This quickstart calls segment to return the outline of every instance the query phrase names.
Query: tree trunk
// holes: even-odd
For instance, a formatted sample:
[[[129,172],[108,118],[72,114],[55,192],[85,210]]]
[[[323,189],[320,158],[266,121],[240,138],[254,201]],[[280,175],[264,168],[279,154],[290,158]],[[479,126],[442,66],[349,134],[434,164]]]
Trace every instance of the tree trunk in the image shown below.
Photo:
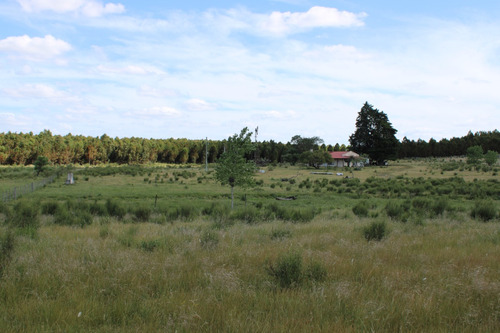
[[[234,186],[231,186],[231,210],[233,209],[234,195]]]

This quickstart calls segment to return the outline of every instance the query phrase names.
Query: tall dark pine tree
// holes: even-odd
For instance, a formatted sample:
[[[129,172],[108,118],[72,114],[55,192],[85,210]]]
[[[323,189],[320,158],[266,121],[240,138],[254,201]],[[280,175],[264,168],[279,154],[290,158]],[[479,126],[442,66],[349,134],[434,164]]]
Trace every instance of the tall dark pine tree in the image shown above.
[[[360,154],[367,154],[372,162],[382,165],[386,160],[395,158],[399,143],[398,139],[395,136],[397,130],[393,128],[385,113],[376,109],[371,105],[366,102],[361,109],[356,120],[356,131],[350,136],[349,140],[352,150]]]

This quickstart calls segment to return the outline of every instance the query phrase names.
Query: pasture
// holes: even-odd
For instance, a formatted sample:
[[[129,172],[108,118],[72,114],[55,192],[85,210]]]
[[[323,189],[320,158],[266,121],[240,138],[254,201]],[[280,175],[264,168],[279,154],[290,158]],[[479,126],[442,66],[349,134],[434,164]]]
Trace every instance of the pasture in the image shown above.
[[[75,172],[76,185],[64,185],[65,175],[41,190],[0,206],[0,331],[20,331],[132,332],[141,331],[268,332],[440,331],[481,332],[500,331],[500,185],[497,168],[472,167],[457,159],[415,161],[398,161],[387,167],[368,167],[361,170],[331,169],[332,175],[311,174],[317,170],[288,166],[268,166],[255,176],[256,186],[247,189],[235,188],[235,210],[230,210],[230,188],[214,182],[212,172],[196,165],[180,167],[173,165],[83,167]],[[1,168],[0,189],[33,181],[28,168]],[[293,197],[297,200],[279,201],[275,197]]]

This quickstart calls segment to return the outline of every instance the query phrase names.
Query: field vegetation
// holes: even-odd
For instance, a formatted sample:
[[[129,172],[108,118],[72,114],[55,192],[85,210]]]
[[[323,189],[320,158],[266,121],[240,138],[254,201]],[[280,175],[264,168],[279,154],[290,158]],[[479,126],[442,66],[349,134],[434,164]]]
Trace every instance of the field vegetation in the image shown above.
[[[64,185],[65,175],[47,186],[17,200],[0,204],[0,331],[75,331],[120,332],[152,331],[271,332],[430,331],[489,332],[500,331],[500,184],[497,165],[472,165],[461,159],[399,160],[386,167],[368,167],[361,169],[330,169],[333,175],[311,174],[316,170],[283,164],[263,167],[264,173],[255,173],[255,186],[235,189],[235,207],[231,210],[230,189],[215,181],[213,164],[208,171],[198,165],[108,165],[74,169],[76,185]],[[2,167],[0,171],[0,190],[38,179],[30,167]]]

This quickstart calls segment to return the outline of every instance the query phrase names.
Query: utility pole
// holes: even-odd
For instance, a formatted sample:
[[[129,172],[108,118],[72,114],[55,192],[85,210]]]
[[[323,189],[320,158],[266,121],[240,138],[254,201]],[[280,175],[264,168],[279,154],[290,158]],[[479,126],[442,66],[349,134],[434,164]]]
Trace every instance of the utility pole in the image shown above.
[[[206,145],[205,160],[205,171],[208,172],[208,137],[206,137]]]

